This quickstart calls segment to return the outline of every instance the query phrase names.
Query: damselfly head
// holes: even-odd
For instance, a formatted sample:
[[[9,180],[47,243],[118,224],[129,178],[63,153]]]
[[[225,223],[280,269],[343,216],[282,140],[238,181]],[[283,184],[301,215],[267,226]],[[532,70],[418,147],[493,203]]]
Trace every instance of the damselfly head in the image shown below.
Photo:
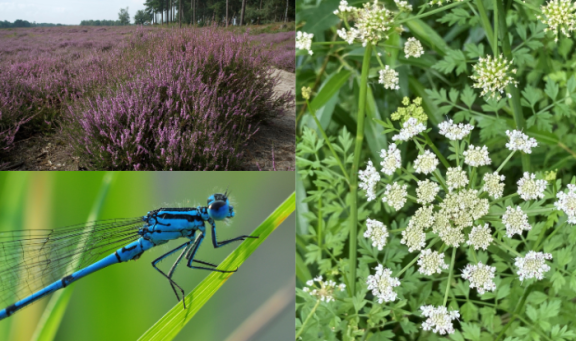
[[[234,217],[235,214],[233,208],[230,204],[229,200],[226,193],[222,194],[214,194],[209,197],[207,203],[208,209],[208,213],[212,219],[217,220],[225,220],[223,219]]]

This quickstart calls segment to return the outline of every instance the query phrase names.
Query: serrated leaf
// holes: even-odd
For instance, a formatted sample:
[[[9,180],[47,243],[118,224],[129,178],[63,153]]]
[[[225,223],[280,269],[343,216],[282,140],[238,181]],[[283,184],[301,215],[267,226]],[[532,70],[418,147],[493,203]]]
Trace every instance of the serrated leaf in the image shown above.
[[[461,325],[463,333],[464,338],[468,340],[476,341],[480,341],[480,328],[477,324],[473,323],[468,323],[462,322]]]
[[[559,90],[558,84],[549,79],[546,83],[545,89],[545,93],[553,100],[555,100],[558,94]]]

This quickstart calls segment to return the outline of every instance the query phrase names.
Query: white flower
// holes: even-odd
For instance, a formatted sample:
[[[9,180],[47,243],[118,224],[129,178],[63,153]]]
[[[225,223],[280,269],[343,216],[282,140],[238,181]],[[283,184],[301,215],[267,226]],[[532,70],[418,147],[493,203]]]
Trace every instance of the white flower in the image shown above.
[[[461,140],[469,134],[474,128],[472,125],[468,124],[458,123],[460,124],[454,124],[452,119],[443,122],[438,125],[440,130],[439,133],[445,136],[451,140]]]
[[[474,226],[471,231],[469,235],[469,239],[467,243],[468,245],[473,246],[476,251],[480,248],[486,250],[493,240],[490,229],[488,224]]]
[[[540,199],[544,198],[544,192],[546,188],[547,182],[546,180],[535,180],[535,174],[531,174],[526,171],[517,183],[518,185],[518,193],[522,199],[526,200],[530,200],[540,198]]]
[[[407,121],[403,123],[403,127],[398,134],[393,136],[392,140],[396,141],[397,140],[407,141],[411,139],[415,136],[426,130],[426,126],[422,123],[420,123],[416,118],[411,117]]]
[[[531,230],[531,226],[528,221],[528,216],[523,212],[519,206],[515,208],[508,206],[506,212],[502,218],[502,222],[506,227],[506,233],[509,238],[512,238],[514,234],[522,234],[522,230]]]
[[[520,277],[521,282],[525,279],[536,278],[539,280],[543,279],[543,274],[551,269],[545,262],[545,260],[552,260],[552,255],[548,253],[537,252],[533,251],[529,251],[524,258],[520,257],[515,258],[515,264],[518,268],[517,273]]]
[[[424,52],[423,48],[419,40],[416,39],[412,37],[408,38],[404,46],[404,50],[406,57],[407,58],[412,57],[410,56],[417,58],[421,56]]]
[[[367,166],[365,170],[359,170],[359,178],[361,182],[358,187],[366,191],[367,201],[371,201],[375,199],[376,195],[375,190],[377,184],[380,180],[380,176],[376,169],[373,165],[371,160],[369,160]]]
[[[308,53],[312,56],[313,52],[311,49],[312,40],[315,34],[298,31],[296,37],[296,48],[299,49],[308,50]]]
[[[458,188],[465,187],[469,182],[465,170],[464,172],[460,166],[452,168],[453,167],[447,168],[446,178],[447,185],[450,191]]]
[[[337,31],[338,36],[342,38],[344,40],[349,44],[353,44],[354,40],[358,37],[359,31],[354,28],[349,29],[351,30],[345,30],[347,29],[343,28],[338,30]]]
[[[389,183],[386,187],[386,190],[382,199],[383,202],[387,203],[397,211],[401,209],[404,205],[406,201],[407,191],[407,185],[401,185],[397,182],[394,182],[391,186]]]
[[[304,287],[303,291],[308,293],[312,296],[314,296],[321,301],[327,302],[334,301],[334,292],[337,287],[342,292],[345,288],[345,284],[338,284],[332,280],[324,281],[321,275],[312,280],[308,280],[305,284],[309,287]],[[318,282],[319,286],[314,285],[314,282]]]
[[[428,179],[422,181],[418,181],[418,188],[416,189],[417,197],[417,202],[423,204],[431,203],[434,200],[440,189],[437,183],[433,182]]]
[[[348,6],[348,2],[345,0],[341,0],[339,5],[338,9],[333,12],[336,15],[351,13],[355,12],[357,9],[357,8],[350,6]]]
[[[412,217],[410,223],[420,228],[420,229],[424,229],[428,228],[432,226],[434,222],[433,205],[425,206],[419,208]]]
[[[395,170],[401,168],[401,153],[396,144],[392,142],[389,146],[388,151],[384,149],[381,150],[380,156],[383,160],[380,164],[382,167],[382,172],[390,176],[395,172]]]
[[[576,185],[572,184],[567,184],[568,192],[557,192],[557,200],[554,204],[556,208],[563,211],[568,217],[568,223],[572,224],[576,224]]]
[[[365,3],[362,9],[357,9],[355,12],[355,27],[358,31],[358,38],[361,40],[363,47],[370,43],[375,46],[380,40],[386,40],[389,38],[388,34],[392,27],[394,20],[394,13],[388,10],[382,5],[378,4],[377,0],[372,3]]]
[[[520,150],[524,152],[529,154],[531,153],[531,149],[537,146],[537,141],[533,138],[528,137],[527,135],[518,130],[512,130],[514,131],[507,130],[506,133],[510,140],[506,145],[507,148],[512,151]]]
[[[430,0],[429,3],[431,5],[435,5],[435,4],[439,6],[444,5],[442,4],[447,4],[451,2],[451,0]],[[464,0],[455,0],[456,2],[460,2]]]
[[[379,79],[378,83],[383,84],[385,89],[399,90],[399,82],[398,73],[393,69],[391,69],[387,64],[385,68],[385,69],[379,71]]]
[[[439,236],[444,243],[448,246],[457,247],[459,247],[460,244],[464,243],[464,235],[459,228],[445,227],[439,234]]]
[[[386,226],[382,222],[375,220],[367,219],[366,224],[367,229],[363,236],[366,238],[370,238],[372,241],[372,246],[377,247],[380,252],[386,244],[388,235],[389,235]]]
[[[497,199],[502,197],[504,189],[504,183],[500,181],[505,181],[505,175],[500,175],[496,172],[493,173],[486,173],[483,178],[484,182],[483,191],[487,192],[492,198]]]
[[[420,250],[425,247],[425,241],[426,237],[421,227],[414,224],[410,222],[407,228],[403,231],[402,230],[402,235],[401,244],[405,244],[408,248],[410,252]]]
[[[572,2],[572,0],[549,0],[545,7],[541,5],[542,15],[537,15],[537,18],[547,25],[549,26],[543,30],[548,31],[552,31],[555,35],[555,41],[558,41],[558,35],[560,31],[569,38],[570,36],[570,32],[576,30],[576,3]]]
[[[441,273],[443,269],[448,269],[448,265],[444,261],[444,254],[439,253],[436,251],[432,251],[429,249],[425,249],[427,250],[422,251],[417,262],[420,267],[418,271],[423,274],[430,276],[436,273]]]
[[[497,57],[488,56],[485,58],[480,57],[478,63],[473,66],[473,70],[474,74],[469,77],[477,83],[473,83],[473,87],[482,89],[481,96],[488,95],[489,98],[493,98],[498,100],[501,98],[501,94],[508,85],[512,85],[516,86],[517,82],[510,74],[516,74],[516,69],[509,70],[513,63],[501,55]]]
[[[423,316],[427,317],[427,320],[422,323],[422,327],[424,331],[430,330],[441,335],[454,333],[452,321],[460,317],[459,311],[448,311],[446,307],[442,306],[437,307],[431,306],[421,306],[420,308]]]
[[[397,278],[391,277],[392,273],[390,269],[385,268],[380,264],[375,268],[376,272],[375,276],[369,275],[367,279],[368,290],[372,290],[373,295],[378,298],[378,303],[382,304],[384,302],[390,302],[395,300],[397,296],[397,293],[393,291],[393,288],[399,286],[400,282]]]
[[[486,145],[482,147],[470,145],[468,150],[463,152],[465,158],[464,162],[469,165],[475,167],[487,165],[491,163]]]
[[[395,0],[394,1],[395,3],[398,8],[399,11],[407,12],[411,12],[413,8],[407,1]]]
[[[423,154],[418,155],[418,156],[414,163],[415,173],[421,173],[428,174],[433,172],[437,167],[439,162],[436,156],[427,149]]]
[[[479,294],[481,295],[488,291],[494,291],[496,288],[495,282],[494,284],[493,279],[495,276],[495,269],[497,268],[482,264],[480,261],[477,265],[468,264],[463,271],[462,276],[465,280],[470,280],[470,288],[477,288]]]

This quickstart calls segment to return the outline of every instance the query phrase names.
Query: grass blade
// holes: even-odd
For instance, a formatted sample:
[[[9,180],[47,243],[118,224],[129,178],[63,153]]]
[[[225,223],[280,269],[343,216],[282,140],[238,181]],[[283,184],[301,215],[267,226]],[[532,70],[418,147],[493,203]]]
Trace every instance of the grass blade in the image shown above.
[[[54,339],[57,332],[71,296],[75,282],[73,284],[64,289],[58,291],[53,294],[44,310],[41,318],[33,336],[31,340],[38,341],[50,341]],[[109,189],[113,178],[113,173],[106,173],[102,181],[101,187],[87,220],[89,222],[97,220]],[[85,244],[80,244],[77,248],[83,248]],[[71,268],[75,268],[77,264],[70,264]]]
[[[231,275],[223,273],[211,272],[192,292],[185,297],[187,309],[183,309],[182,303],[178,302],[174,307],[138,339],[142,341],[157,340],[172,340],[200,309],[216,292]],[[295,209],[295,193],[291,194],[260,226],[253,231],[252,236],[259,236],[259,239],[247,239],[222,262],[219,268],[232,268],[239,267],[267,238]]]

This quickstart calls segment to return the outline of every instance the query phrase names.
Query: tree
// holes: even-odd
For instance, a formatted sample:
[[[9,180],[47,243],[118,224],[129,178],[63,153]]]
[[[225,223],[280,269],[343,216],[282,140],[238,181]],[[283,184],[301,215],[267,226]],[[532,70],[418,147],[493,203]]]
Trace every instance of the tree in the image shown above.
[[[135,24],[139,24],[141,25],[150,20],[150,15],[148,14],[143,10],[138,10],[135,15],[134,18]]]
[[[120,11],[118,14],[120,25],[129,25],[130,23],[130,18],[128,10],[129,9],[128,7],[125,9],[120,9]]]
[[[240,21],[239,25],[242,26],[244,23],[245,10],[246,4],[246,0],[242,0],[242,4],[241,13]]]

